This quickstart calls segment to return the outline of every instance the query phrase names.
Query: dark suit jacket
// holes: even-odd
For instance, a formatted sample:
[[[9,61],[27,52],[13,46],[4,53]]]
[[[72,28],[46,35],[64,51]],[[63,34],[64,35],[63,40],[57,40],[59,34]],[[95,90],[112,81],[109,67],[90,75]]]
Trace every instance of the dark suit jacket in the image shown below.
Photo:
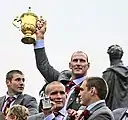
[[[98,104],[91,109],[90,111],[92,111],[92,115],[86,120],[114,120],[114,117],[112,111],[107,107],[105,103],[100,103]]]
[[[105,102],[100,102],[102,103],[99,103],[92,108],[91,108],[89,112],[86,112],[86,114],[82,115],[82,117],[80,120],[115,120],[113,114],[111,110],[107,107]],[[67,119],[66,120],[73,120],[73,118],[71,119],[71,118],[67,116]],[[83,117],[84,116],[84,119]]]
[[[41,111],[41,113],[33,115],[28,117],[28,120],[44,120],[45,117],[43,113]]]
[[[45,48],[38,48],[40,49],[35,49],[35,54],[37,67],[40,72],[46,80],[47,83],[48,81],[48,83],[53,81],[58,80],[58,78],[60,74],[60,72],[59,72],[52,67],[49,62],[47,56],[45,52]],[[73,92],[68,102],[67,109],[70,108],[77,110],[78,110],[78,109],[80,106],[80,104],[75,102],[77,97],[76,98],[76,94],[73,93],[75,92]]]
[[[113,113],[115,120],[122,120],[123,116],[124,118],[125,113],[128,108],[119,108],[114,110],[113,109]]]
[[[38,112],[37,106],[37,102],[35,98],[29,95],[25,94],[20,94],[22,95],[19,95],[13,104],[19,104],[24,106],[28,108],[29,111],[29,115],[37,114]],[[0,97],[0,111],[2,111],[2,108],[4,104],[6,97],[7,96],[2,96],[4,97]]]

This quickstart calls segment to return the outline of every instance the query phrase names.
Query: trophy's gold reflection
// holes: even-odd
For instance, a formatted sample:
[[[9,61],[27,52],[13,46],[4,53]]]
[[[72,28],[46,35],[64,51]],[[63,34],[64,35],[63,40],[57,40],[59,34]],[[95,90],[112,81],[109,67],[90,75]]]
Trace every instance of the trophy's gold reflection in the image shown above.
[[[38,17],[35,13],[31,12],[31,8],[30,6],[28,12],[22,14],[20,18],[19,17],[19,20],[17,16],[16,19],[13,20],[13,25],[17,27],[17,28],[21,28],[20,29],[24,35],[22,39],[20,40],[25,44],[31,44],[35,43],[35,39],[34,34],[36,31],[36,26],[38,19]]]

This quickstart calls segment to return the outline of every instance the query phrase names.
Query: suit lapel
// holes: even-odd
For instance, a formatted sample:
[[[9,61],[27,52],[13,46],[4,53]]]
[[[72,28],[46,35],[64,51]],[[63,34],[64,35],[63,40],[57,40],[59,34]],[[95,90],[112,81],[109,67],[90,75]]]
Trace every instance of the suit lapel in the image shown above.
[[[124,112],[121,112],[119,120],[121,120],[124,116],[125,113],[127,109],[126,107],[123,111]]]
[[[98,109],[104,106],[106,106],[106,103],[104,102],[102,102],[96,105],[90,110],[92,113],[96,111]]]
[[[90,117],[87,119],[89,120],[93,118],[97,115],[95,112],[96,111],[105,106],[106,106],[106,103],[104,102],[102,102],[96,105],[91,109],[90,110]]]
[[[16,99],[14,103],[13,102],[13,106],[15,104],[21,104],[24,98],[24,95],[22,94],[20,94]]]
[[[75,91],[73,91],[70,96],[68,101],[66,109],[67,108],[75,101],[75,100],[77,96],[76,97]]]
[[[5,97],[4,95],[1,99],[0,104],[1,102],[0,107],[0,111],[2,111],[2,108],[4,104],[5,100],[6,95]]]
[[[74,89],[70,96],[66,107],[68,109],[71,104],[75,101],[78,96],[78,95],[75,91]],[[80,81],[82,82],[77,85],[81,85],[83,81]],[[84,77],[80,78],[80,79],[84,79],[82,78]]]

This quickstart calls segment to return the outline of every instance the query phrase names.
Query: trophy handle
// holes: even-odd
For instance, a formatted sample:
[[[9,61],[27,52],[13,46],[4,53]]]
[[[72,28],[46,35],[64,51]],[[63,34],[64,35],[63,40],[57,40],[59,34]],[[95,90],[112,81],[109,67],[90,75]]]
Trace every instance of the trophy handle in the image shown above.
[[[21,25],[20,27],[21,21],[18,16],[13,20],[12,24],[17,28],[20,30],[21,30]]]

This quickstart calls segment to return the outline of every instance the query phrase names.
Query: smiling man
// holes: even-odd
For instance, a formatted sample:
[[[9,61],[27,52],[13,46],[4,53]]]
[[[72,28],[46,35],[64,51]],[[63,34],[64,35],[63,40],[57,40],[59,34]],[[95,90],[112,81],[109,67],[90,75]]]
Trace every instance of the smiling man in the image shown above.
[[[48,96],[49,96],[51,103],[54,103],[50,106],[52,107],[47,108],[47,109],[43,107],[44,104],[41,105],[41,111],[42,109],[41,113],[34,115],[31,116],[27,119],[30,120],[64,120],[65,115],[66,117],[67,112],[64,108],[65,103],[66,101],[66,97],[65,86],[61,83],[58,81],[54,81],[50,83],[46,86],[45,90],[45,94]]]
[[[34,44],[34,48],[36,60],[37,67],[38,69],[41,73],[47,82],[49,83],[53,81],[57,80],[61,81],[68,89],[66,89],[68,94],[68,95],[65,106],[67,109],[72,108],[70,109],[78,110],[80,107],[80,105],[77,100],[78,96],[78,94],[76,94],[74,90],[75,86],[80,85],[83,81],[84,78],[87,74],[88,68],[89,70],[90,63],[89,63],[87,54],[82,51],[77,51],[73,53],[69,62],[69,68],[71,72],[71,76],[72,77],[68,78],[67,82],[63,82],[61,80],[60,78],[62,78],[62,74],[53,67],[50,64],[47,56],[45,50],[44,39],[44,35],[46,31],[46,22],[43,20],[41,20],[37,22],[36,40],[36,43]],[[71,86],[70,82],[71,83],[72,81],[72,86]],[[54,54],[58,54],[56,53],[51,53]],[[63,79],[64,81],[64,78]]]
[[[28,108],[30,115],[38,113],[37,107],[37,103],[35,98],[29,95],[25,94],[23,94],[24,89],[25,85],[25,81],[24,74],[19,70],[12,70],[8,72],[6,76],[6,80],[7,90],[8,88],[6,95],[1,97],[0,98],[0,112],[1,110],[4,114],[5,115],[7,114],[7,110],[13,105],[15,104],[19,104],[24,106]]]

